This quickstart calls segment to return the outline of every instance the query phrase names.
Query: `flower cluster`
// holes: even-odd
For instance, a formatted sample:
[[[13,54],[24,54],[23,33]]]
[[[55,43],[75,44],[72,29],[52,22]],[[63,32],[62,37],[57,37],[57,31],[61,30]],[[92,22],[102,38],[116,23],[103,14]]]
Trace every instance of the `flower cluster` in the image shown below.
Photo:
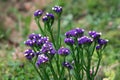
[[[42,10],[37,10],[34,12],[34,16],[40,18],[38,17],[42,16],[43,12]]]
[[[78,38],[78,45],[86,44],[90,44],[94,41],[92,39],[86,36],[81,36],[83,37]]]
[[[32,49],[29,49],[24,52],[25,57],[29,60],[32,60],[33,56],[34,57],[38,58],[36,62],[36,65],[39,66],[41,65],[39,64],[41,64],[48,61],[49,59],[48,58],[50,57],[47,57],[47,53],[48,54],[52,56],[57,52],[54,48],[52,43],[50,41],[49,43],[49,38],[47,37],[45,37],[40,34],[37,34],[33,33],[28,36],[28,40],[27,40],[23,43],[26,43],[24,44],[31,47]],[[33,48],[35,50],[32,50]]]
[[[42,54],[38,56],[38,60],[36,62],[36,66],[38,67],[42,64],[47,62],[49,59],[46,55]]]
[[[63,62],[63,66],[69,69],[73,69],[72,65],[68,62]]]
[[[56,51],[53,47],[52,43],[50,42],[45,43],[42,47],[41,50],[42,53],[48,53],[52,55],[53,55],[57,52]]]
[[[58,50],[58,54],[62,55],[63,56],[68,56],[66,55],[70,54],[70,50],[67,48],[62,47]]]
[[[60,6],[55,6],[51,9],[58,14],[61,14],[62,12],[62,7]]]
[[[97,47],[96,45],[96,50],[99,50],[105,47],[108,42],[108,40],[102,39],[101,38],[101,32],[91,31],[89,31],[90,38],[91,37],[92,37],[94,41],[98,43]]]
[[[65,37],[64,41],[66,44],[71,46],[72,45],[76,43],[76,41],[78,45],[89,45],[94,42],[98,44],[96,47],[97,50],[101,49],[103,45],[104,46],[107,44],[108,40],[105,40],[100,38],[101,36],[101,32],[92,31],[88,31],[90,32],[88,33],[90,37],[86,36],[84,36],[84,29],[76,28],[77,29],[73,29],[65,33],[66,39]]]
[[[29,60],[33,60],[32,59],[35,55],[35,53],[32,49],[28,49],[24,52],[24,56]]]
[[[49,42],[49,38],[48,37],[44,37],[40,35],[42,34],[37,34],[33,33],[28,36],[29,39],[24,42],[25,44],[26,45],[32,47],[39,46],[39,47],[43,45],[44,43]]]
[[[71,30],[65,33],[65,35],[67,38],[72,37],[79,37],[83,36],[84,32],[84,29],[77,28],[72,30]]]
[[[51,13],[47,13],[45,14],[47,15],[43,16],[42,21],[45,23],[50,23],[52,25],[54,21],[54,15]]]
[[[65,38],[64,41],[67,45],[73,45],[75,42],[73,38]]]
[[[94,39],[99,39],[101,35],[101,32],[91,31],[89,31],[90,38],[91,37]]]

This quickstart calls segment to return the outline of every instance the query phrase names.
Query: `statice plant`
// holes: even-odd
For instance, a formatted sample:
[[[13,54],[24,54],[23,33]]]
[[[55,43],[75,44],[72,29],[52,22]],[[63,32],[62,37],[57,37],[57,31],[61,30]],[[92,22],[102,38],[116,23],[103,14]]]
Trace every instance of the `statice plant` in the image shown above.
[[[80,28],[76,28],[68,31],[65,33],[65,37],[63,41],[60,35],[61,35],[61,17],[63,9],[61,6],[54,6],[52,9],[53,12],[51,13],[46,12],[44,16],[42,16],[44,12],[41,10],[36,10],[34,13],[35,20],[40,30],[40,34],[33,33],[28,36],[28,40],[27,40],[23,43],[30,48],[26,50],[25,49],[24,55],[26,58],[32,65],[35,69],[36,73],[37,72],[40,79],[41,80],[94,80],[97,73],[99,69],[100,64],[102,57],[102,53],[106,46],[108,42],[108,40],[100,38],[102,34],[99,32],[94,31],[90,31],[88,32],[88,36],[84,34],[85,32],[85,30]],[[53,31],[54,27],[53,26],[55,18],[59,18],[57,20],[58,27],[57,28],[57,32],[55,35]],[[41,18],[44,24],[44,27],[42,27],[40,23],[40,20]],[[96,55],[97,61],[95,62],[94,63],[93,56]],[[65,45],[66,43],[66,46],[62,46]]]

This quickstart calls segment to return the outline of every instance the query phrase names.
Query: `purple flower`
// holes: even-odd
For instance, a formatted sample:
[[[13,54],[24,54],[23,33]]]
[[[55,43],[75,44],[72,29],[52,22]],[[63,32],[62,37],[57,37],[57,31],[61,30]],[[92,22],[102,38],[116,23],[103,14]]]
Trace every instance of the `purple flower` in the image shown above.
[[[77,31],[77,36],[81,37],[81,35],[82,37],[84,33],[84,29],[78,28],[74,29]]]
[[[49,38],[47,37],[42,37],[36,41],[36,44],[39,46],[41,46],[45,43],[49,41]]]
[[[31,49],[29,49],[24,52],[24,56],[29,60],[31,60],[35,55],[34,51]]]
[[[93,31],[89,31],[90,38],[91,37],[94,39],[99,39],[101,35],[101,33],[99,32]]]
[[[63,64],[62,65],[67,68],[69,69],[73,69],[72,65],[68,62],[63,62]]]
[[[36,40],[35,39],[31,40],[29,39],[25,41],[24,44],[31,47],[35,45],[36,44]]]
[[[39,67],[40,65],[45,63],[49,60],[48,57],[43,54],[39,55],[38,54],[38,58],[36,62],[36,66]]]
[[[60,6],[55,6],[51,9],[58,14],[61,14],[62,12],[62,7]]]
[[[65,35],[67,38],[71,37],[71,35],[70,31],[69,31],[65,33]]]
[[[50,19],[54,20],[54,15],[51,13],[46,13],[46,16]]]
[[[40,17],[43,13],[43,11],[41,10],[36,10],[34,13],[35,18],[36,17]]]
[[[52,25],[54,21],[54,15],[51,13],[46,13],[45,17],[44,15],[42,19],[44,21],[42,22],[49,23]]]
[[[108,40],[102,39],[98,39],[98,44],[101,45],[106,45],[108,42]]]
[[[47,16],[49,20],[47,21],[52,25],[54,22],[54,15],[51,13],[46,13],[46,17]]]
[[[84,37],[78,38],[78,43],[79,45],[86,44],[90,44],[94,41],[92,39],[86,36],[82,36]]]
[[[72,37],[79,37],[83,36],[84,32],[84,29],[77,28],[72,30],[71,30],[65,33],[65,35],[67,38]]]
[[[67,45],[73,45],[75,43],[74,39],[70,38],[65,38],[64,41]]]
[[[41,52],[44,53],[48,53],[53,55],[57,52],[56,51],[53,47],[53,44],[50,42],[48,42],[44,44],[43,45],[41,49]]]
[[[48,22],[49,18],[48,20],[48,16],[43,16],[42,21],[44,22]]]
[[[58,54],[65,56],[68,56],[66,55],[70,54],[70,50],[67,48],[62,47],[58,50]]]
[[[32,40],[33,39],[40,39],[42,37],[41,34],[37,34],[33,33],[29,35],[28,38]]]
[[[102,46],[98,44],[96,47],[96,50],[100,50],[102,47]]]

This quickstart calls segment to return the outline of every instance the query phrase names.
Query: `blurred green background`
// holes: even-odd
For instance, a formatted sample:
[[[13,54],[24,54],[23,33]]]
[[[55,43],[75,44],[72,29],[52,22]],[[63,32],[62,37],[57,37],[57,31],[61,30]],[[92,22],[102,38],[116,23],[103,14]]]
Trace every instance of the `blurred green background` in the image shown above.
[[[39,31],[34,21],[34,17],[33,14],[36,9],[42,9],[42,10],[51,12],[52,5],[53,6],[58,4],[62,6],[63,6],[63,12],[61,28],[63,36],[65,32],[75,27],[78,27],[83,28],[87,31],[91,30],[95,30],[103,33],[103,38],[105,38],[109,40],[109,44],[104,52],[102,62],[96,80],[120,80],[120,0],[0,0],[0,80],[38,80],[36,73],[31,65],[25,59],[23,55],[23,53],[26,48],[23,42],[27,39],[27,35],[30,33]],[[42,21],[41,24],[43,24]]]

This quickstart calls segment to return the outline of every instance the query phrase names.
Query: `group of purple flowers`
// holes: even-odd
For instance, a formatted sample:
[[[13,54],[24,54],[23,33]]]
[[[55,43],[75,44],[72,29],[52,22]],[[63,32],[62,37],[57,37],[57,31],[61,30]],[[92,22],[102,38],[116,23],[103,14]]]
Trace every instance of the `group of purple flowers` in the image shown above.
[[[47,55],[53,56],[57,53],[63,56],[65,56],[69,54],[70,52],[71,51],[67,48],[61,47],[63,48],[60,48],[57,52],[55,49],[52,43],[50,42],[48,37],[44,37],[40,35],[42,34],[37,34],[33,33],[28,36],[28,40],[27,40],[24,42],[25,44],[26,45],[32,48],[33,49],[27,49],[24,53],[25,57],[29,60],[31,60],[36,56],[38,58],[36,62],[36,65],[39,66],[43,63],[47,62],[49,60],[49,56]],[[68,64],[67,64],[63,66],[68,66]]]
[[[33,33],[29,35],[27,40],[24,43],[25,45],[30,47],[32,49],[29,49],[25,50],[24,55],[29,61],[34,61],[36,65],[37,68],[42,67],[40,66],[46,63],[51,63],[51,61],[54,57],[55,55],[56,59],[56,63],[59,73],[59,68],[60,64],[64,67],[65,67],[69,70],[76,69],[77,73],[76,71],[77,76],[76,79],[79,79],[79,71],[78,72],[77,69],[79,70],[79,66],[81,63],[82,68],[81,66],[80,69],[83,69],[83,65],[85,65],[81,62],[80,64],[80,61],[84,61],[85,64],[83,53],[83,50],[80,51],[80,49],[84,49],[91,47],[91,45],[95,44],[95,47],[92,47],[93,49],[92,53],[94,53],[95,48],[97,52],[98,52],[104,49],[108,42],[109,41],[101,38],[101,33],[99,32],[93,31],[89,31],[88,36],[87,36],[84,34],[85,30],[80,28],[76,28],[68,31],[65,33],[65,36],[64,43],[68,45],[69,47],[69,48],[61,46],[61,44],[60,45],[56,43],[62,43],[55,41],[51,31],[52,30],[51,27],[53,25],[54,21],[54,15],[51,13],[46,13],[45,16],[42,17],[42,21],[49,27],[47,28],[51,35],[51,37],[53,40],[50,40],[46,35],[42,34],[37,34]],[[69,61],[65,60],[61,63],[57,61],[59,61],[59,55],[60,55],[65,58],[70,54],[74,55],[72,57],[74,63],[70,63]],[[57,14],[60,18],[60,16],[62,12],[62,7],[60,6],[55,6],[51,9]],[[35,18],[39,23],[39,18],[42,16],[43,12],[42,10],[36,10],[34,13]],[[86,69],[87,72],[89,72],[90,68],[90,66],[89,66],[91,63],[85,68],[88,68],[88,70]],[[40,25],[38,25],[41,31],[41,33],[44,33],[44,29],[43,31]],[[58,31],[58,41],[59,41],[59,35],[60,35]],[[89,74],[87,74],[88,76],[86,77],[89,77]],[[80,58],[81,55],[83,58]],[[88,60],[87,62],[89,62],[89,58]],[[89,51],[88,54],[90,53]],[[37,24],[39,24],[38,22]],[[56,56],[57,54],[57,58]],[[87,56],[89,57],[89,55]],[[77,56],[77,60],[76,58]],[[51,67],[52,65],[49,67]],[[58,29],[59,31],[59,28]],[[74,67],[75,66],[77,67]],[[54,75],[54,72],[53,73]]]
[[[101,37],[101,33],[99,32],[93,31],[89,31],[89,33],[88,33],[90,37],[86,36],[84,36],[84,29],[77,28],[72,30],[71,30],[65,33],[66,38],[65,38],[64,42],[68,45],[71,45],[69,46],[76,44],[76,41],[79,46],[84,45],[88,45],[94,42],[98,43],[98,45],[96,47],[97,50],[101,49],[101,48],[107,44],[108,40],[103,39],[99,38]]]
[[[54,20],[54,15],[51,13],[46,13],[46,15],[42,17],[42,21],[45,23],[49,23],[53,24]],[[62,11],[62,7],[60,6],[54,6],[52,9],[56,14],[61,15]],[[43,12],[42,10],[37,10],[34,12],[34,16],[37,18],[40,18],[42,16]]]
[[[70,49],[62,47],[57,51],[55,49],[53,45],[49,40],[49,37],[44,37],[40,34],[37,34],[33,33],[28,36],[29,39],[24,42],[25,44],[26,45],[31,47],[32,49],[30,49],[26,50],[24,56],[25,54],[25,56],[28,60],[32,60],[32,58],[36,55],[38,58],[37,62],[36,62],[39,67],[40,65],[41,64],[47,62],[49,60],[47,56],[45,55],[48,54],[49,54],[53,56],[54,55],[57,53],[63,56],[68,56],[66,55],[70,54]],[[103,45],[104,47],[107,44],[108,40],[100,39],[101,33],[100,33],[93,31],[89,31],[89,33],[90,37],[84,36],[84,30],[79,28],[77,28],[72,30],[71,30],[65,33],[66,38],[65,38],[64,42],[68,45],[71,46],[76,45],[76,42],[79,46],[84,45],[89,45],[94,41],[98,43],[98,45],[96,47],[97,50],[101,49]],[[38,50],[35,50],[36,48]],[[68,65],[67,63],[66,67]],[[33,48],[34,50],[32,50]]]

